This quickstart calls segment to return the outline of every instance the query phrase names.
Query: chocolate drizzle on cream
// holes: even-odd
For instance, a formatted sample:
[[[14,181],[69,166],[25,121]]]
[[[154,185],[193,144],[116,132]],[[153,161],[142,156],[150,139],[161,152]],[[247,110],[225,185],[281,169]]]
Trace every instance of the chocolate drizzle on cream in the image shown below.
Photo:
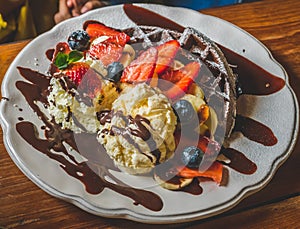
[[[32,70],[26,68],[18,67],[20,74],[26,79],[32,81],[29,83],[22,81],[17,81],[16,85],[26,99],[28,103],[34,111],[41,119],[46,127],[44,130],[45,139],[38,137],[37,128],[33,123],[26,121],[22,121],[16,124],[17,131],[33,148],[46,155],[50,158],[58,162],[61,168],[69,175],[81,181],[85,186],[86,192],[93,194],[98,194],[107,188],[133,199],[136,205],[140,204],[153,211],[159,211],[163,208],[163,203],[160,197],[156,194],[152,192],[131,187],[118,180],[110,173],[108,169],[116,170],[112,162],[108,157],[104,149],[96,140],[96,136],[89,134],[74,134],[71,130],[63,129],[52,120],[48,120],[35,102],[41,102],[47,105],[47,93],[45,93],[48,88],[50,81],[49,77]],[[77,162],[75,158],[67,150],[64,143],[66,143],[83,156],[87,158],[87,162]],[[116,182],[112,183],[105,179],[106,175]]]
[[[101,125],[105,125],[107,123],[111,123],[112,117],[116,116],[122,119],[125,123],[125,127],[123,128],[112,125],[110,130],[106,129],[102,130],[100,134],[108,134],[113,136],[118,135],[124,137],[128,143],[132,145],[142,154],[146,155],[153,163],[153,158],[141,150],[140,146],[136,143],[132,136],[135,136],[142,139],[147,143],[152,155],[156,158],[154,163],[158,164],[161,156],[161,152],[159,150],[155,141],[152,136],[151,131],[147,128],[151,128],[150,121],[146,118],[140,115],[136,115],[134,118],[130,115],[126,116],[120,111],[115,112],[114,110],[109,111],[105,110],[97,113],[97,117]]]

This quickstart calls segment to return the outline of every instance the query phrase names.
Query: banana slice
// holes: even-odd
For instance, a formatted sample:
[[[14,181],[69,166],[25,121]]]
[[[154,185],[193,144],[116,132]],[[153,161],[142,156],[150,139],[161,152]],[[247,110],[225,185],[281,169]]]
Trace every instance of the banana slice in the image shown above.
[[[200,97],[190,94],[186,94],[180,99],[183,99],[189,101],[192,105],[195,111],[198,112],[198,111],[201,107],[202,105],[206,105],[206,102]]]
[[[134,60],[135,56],[135,52],[132,46],[127,44],[124,47],[122,56],[121,57],[119,61],[119,62],[123,64],[124,68],[126,67]]]
[[[165,181],[160,177],[156,174],[154,174],[154,178],[159,184],[162,187],[169,190],[179,190],[188,185],[193,181],[193,178],[184,178],[176,176],[173,178],[167,181]]]
[[[172,169],[168,169],[170,168],[168,166],[164,166],[163,168],[158,169],[156,168],[154,172],[154,180],[162,187],[166,189],[173,190],[179,190],[192,183],[193,179],[194,178],[187,178],[176,176],[176,174],[172,172]]]
[[[206,120],[204,124],[208,127],[212,135],[214,135],[217,128],[218,122],[217,114],[216,113],[213,108],[209,107],[210,114],[207,120]]]
[[[188,94],[191,94],[202,99],[203,101],[204,99],[204,93],[200,86],[198,84],[194,83],[192,83],[188,91]]]

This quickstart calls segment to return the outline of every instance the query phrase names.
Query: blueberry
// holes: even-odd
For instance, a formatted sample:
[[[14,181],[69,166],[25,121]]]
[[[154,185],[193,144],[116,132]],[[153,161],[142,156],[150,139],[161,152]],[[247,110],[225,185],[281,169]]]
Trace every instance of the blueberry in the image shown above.
[[[76,30],[78,31],[74,31],[68,38],[68,43],[71,49],[74,50],[83,51],[87,49],[88,49],[90,38],[86,31],[80,30]]]
[[[181,159],[185,166],[191,168],[198,168],[202,160],[204,155],[203,151],[198,148],[194,146],[189,146],[184,149],[181,156]]]
[[[119,82],[123,71],[124,69],[124,67],[122,63],[118,62],[114,62],[110,64],[109,64],[107,68],[107,74],[106,78],[111,81],[114,82]]]
[[[183,124],[188,123],[189,123],[194,120],[196,116],[196,112],[193,107],[191,103],[189,101],[182,99],[183,100],[179,100],[173,104],[173,108],[177,116],[179,122]]]

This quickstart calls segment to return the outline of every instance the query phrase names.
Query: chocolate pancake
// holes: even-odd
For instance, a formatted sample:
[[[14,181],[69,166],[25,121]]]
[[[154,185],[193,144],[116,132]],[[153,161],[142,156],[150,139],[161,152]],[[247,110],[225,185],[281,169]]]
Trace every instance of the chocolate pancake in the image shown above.
[[[216,140],[223,141],[224,137],[228,138],[232,131],[235,122],[236,110],[236,75],[234,75],[232,70],[220,48],[210,39],[200,32],[192,28],[187,28],[182,32],[151,26],[138,26],[133,28],[125,29],[124,32],[128,34],[131,38],[130,44],[136,49],[145,49],[149,47],[158,45],[174,39],[178,40],[182,48],[177,57],[175,57],[184,63],[190,61],[199,61],[202,65],[199,79],[196,83],[202,88],[205,94],[205,98],[208,105],[216,111],[218,119],[218,126],[215,135]]]

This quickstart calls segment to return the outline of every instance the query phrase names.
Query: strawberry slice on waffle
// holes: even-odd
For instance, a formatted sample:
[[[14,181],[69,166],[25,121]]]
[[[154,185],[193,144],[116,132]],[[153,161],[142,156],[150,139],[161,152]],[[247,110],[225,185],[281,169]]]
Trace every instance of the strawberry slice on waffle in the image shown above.
[[[169,81],[174,84],[173,85],[173,86],[164,91],[165,95],[172,100],[176,100],[182,96],[188,91],[189,87],[194,81],[198,75],[200,70],[200,63],[198,62],[190,62],[181,68],[177,70],[169,72],[161,78]]]
[[[167,70],[172,64],[173,61],[180,46],[179,42],[176,40],[171,40],[161,45],[157,46],[158,54],[158,58],[156,66],[155,71],[157,74],[161,74]]]
[[[155,68],[157,59],[157,55],[158,53],[156,48],[152,47],[145,51],[140,54],[135,60],[130,63],[130,65],[125,68],[122,74],[121,78],[121,82],[134,83],[146,82],[147,81],[151,78],[152,78]]]

